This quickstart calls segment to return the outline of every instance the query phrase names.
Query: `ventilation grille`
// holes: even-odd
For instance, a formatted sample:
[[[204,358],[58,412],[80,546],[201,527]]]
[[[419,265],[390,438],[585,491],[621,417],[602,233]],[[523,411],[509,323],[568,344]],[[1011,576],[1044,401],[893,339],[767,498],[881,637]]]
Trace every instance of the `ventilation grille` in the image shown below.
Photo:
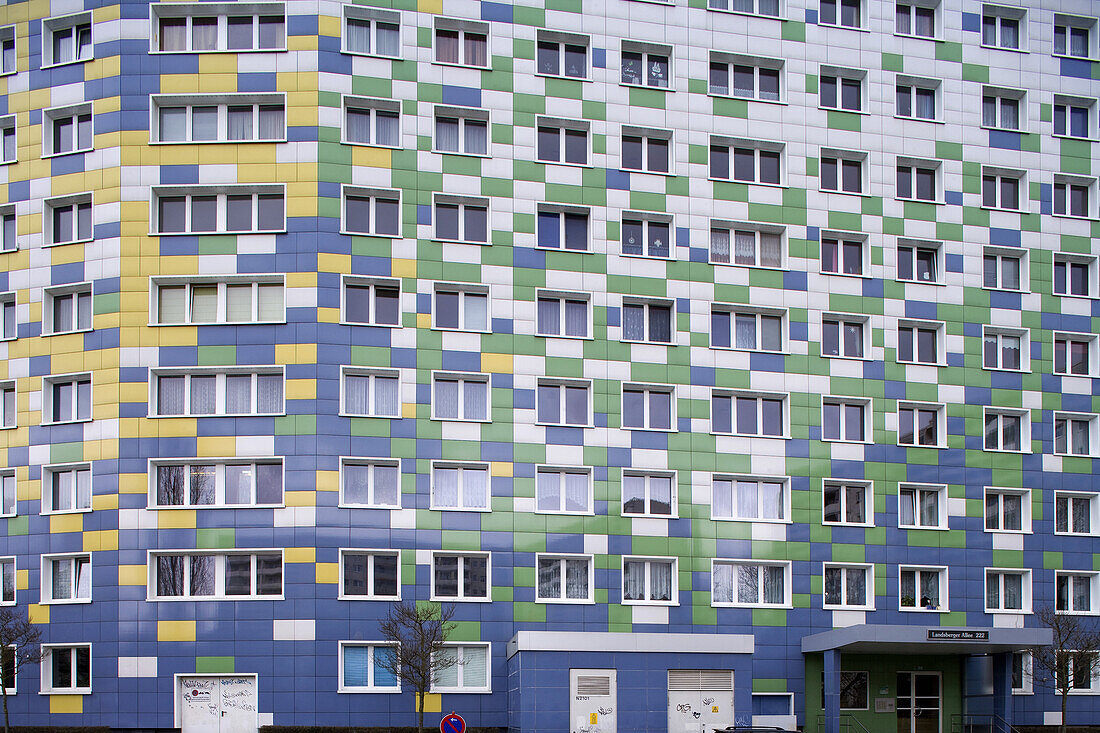
[[[729,670],[668,670],[668,690],[673,691],[733,691],[733,672]]]
[[[578,675],[576,694],[583,696],[611,696],[611,680],[609,675]]]

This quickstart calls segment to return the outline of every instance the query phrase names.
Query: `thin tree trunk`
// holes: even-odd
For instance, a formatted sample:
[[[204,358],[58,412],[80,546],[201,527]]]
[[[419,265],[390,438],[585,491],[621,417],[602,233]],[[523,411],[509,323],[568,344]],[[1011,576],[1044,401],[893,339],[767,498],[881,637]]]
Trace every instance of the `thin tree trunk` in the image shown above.
[[[423,723],[424,715],[425,694],[423,691],[419,693],[418,728],[418,733],[423,733],[424,729]]]
[[[1062,690],[1061,701],[1061,716],[1060,729],[1061,733],[1066,733],[1067,727],[1066,715],[1067,711],[1068,689]]]
[[[5,733],[10,733],[8,714],[8,698],[6,690],[7,688],[5,679],[0,682],[0,695],[2,695],[3,700],[4,722],[4,729]]]

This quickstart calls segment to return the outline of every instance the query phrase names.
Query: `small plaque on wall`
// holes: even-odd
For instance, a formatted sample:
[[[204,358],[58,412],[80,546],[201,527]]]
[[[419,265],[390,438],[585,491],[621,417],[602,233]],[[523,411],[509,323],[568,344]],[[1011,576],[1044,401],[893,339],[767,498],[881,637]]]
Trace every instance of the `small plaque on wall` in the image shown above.
[[[896,699],[892,697],[875,697],[875,713],[891,713],[895,712]]]

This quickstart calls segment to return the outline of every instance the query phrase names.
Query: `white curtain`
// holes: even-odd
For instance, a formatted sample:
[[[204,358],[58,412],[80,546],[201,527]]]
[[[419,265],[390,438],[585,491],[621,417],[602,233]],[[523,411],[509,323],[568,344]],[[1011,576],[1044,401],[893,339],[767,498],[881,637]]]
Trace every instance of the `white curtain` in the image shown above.
[[[381,416],[399,417],[398,399],[398,390],[399,380],[395,377],[376,377],[374,379],[374,388],[375,409],[373,414]]]
[[[488,664],[486,647],[477,646],[467,646],[462,648],[463,654],[462,673],[463,687],[484,687],[488,685],[487,678]]]
[[[436,61],[442,63],[459,63],[459,35],[457,31],[436,30],[435,41]]]
[[[182,415],[185,411],[185,376],[162,376],[158,378],[157,415]]]
[[[540,559],[538,570],[538,598],[556,599],[561,598],[561,560],[555,559]]]
[[[481,420],[487,419],[487,397],[488,383],[474,380],[467,380],[462,382],[463,388],[463,415],[464,419]]]
[[[257,413],[277,413],[283,411],[283,380],[281,375],[257,375]]]
[[[284,319],[283,292],[283,286],[279,284],[259,284],[258,289],[258,320],[263,321],[277,321]]]
[[[185,141],[187,136],[186,129],[187,107],[161,107],[159,121],[159,140],[164,141]]]
[[[900,577],[900,588],[899,593],[901,600],[902,607],[911,607],[916,605],[916,584],[915,571],[902,571]]]
[[[920,490],[920,506],[921,524],[925,526],[937,526],[939,523],[939,513],[938,504],[939,495],[937,491]]]
[[[376,53],[380,55],[389,56],[400,56],[400,45],[399,26],[395,24],[376,22]]]
[[[186,19],[182,18],[165,18],[160,20],[160,50],[165,51],[182,51],[186,50]],[[9,68],[6,64],[4,68]]]
[[[229,106],[227,110],[228,116],[228,140],[250,140],[254,139],[253,128],[253,107],[250,105],[246,106]]]
[[[192,32],[192,50],[212,50],[216,48],[217,44],[217,17],[191,18]]]
[[[253,320],[252,297],[253,284],[231,284],[226,287],[227,302],[226,307],[226,320],[230,322],[247,322]]]
[[[208,323],[217,321],[217,295],[218,289],[216,285],[193,285],[191,292],[191,322],[198,323]]]
[[[772,267],[777,268],[782,266],[782,255],[781,236],[778,234],[762,232],[760,235],[760,265],[766,267]]]
[[[763,566],[764,582],[764,602],[770,604],[783,604],[785,601],[784,584],[784,568],[780,566]]]
[[[650,600],[659,601],[667,601],[671,600],[672,583],[672,563],[662,562],[650,562]]]
[[[252,414],[252,375],[238,375],[230,374],[225,377],[226,409],[226,414]]]
[[[1001,116],[1001,127],[1008,129],[1019,129],[1018,118],[1019,102],[1016,100],[1001,98],[1000,102]]]
[[[346,133],[348,141],[353,142],[370,144],[371,140],[371,110],[367,109],[348,108],[346,115],[347,132]]]
[[[466,329],[475,330],[486,330],[488,325],[487,298],[485,295],[474,293],[464,293],[462,297],[464,313],[464,324]]]
[[[366,376],[349,374],[345,376],[345,412],[354,415],[368,415],[370,410],[369,395],[369,384],[370,378]]]
[[[375,113],[376,135],[375,144],[391,146],[398,146],[400,142],[399,115],[395,112],[376,110]]]
[[[725,229],[712,229],[710,240],[710,255],[713,262],[726,263],[730,262],[730,231]]]
[[[589,595],[589,561],[585,559],[565,559],[566,574],[566,581],[565,598],[574,600],[587,599]]]
[[[582,337],[588,337],[588,302],[581,300],[565,300],[565,334],[569,336]]]
[[[753,97],[755,92],[755,72],[753,67],[739,66],[734,66],[734,95],[742,97]]]
[[[1091,602],[1091,577],[1078,575],[1079,576],[1072,576],[1073,592],[1073,603],[1072,610],[1086,611],[1092,609]]]
[[[4,514],[15,514],[17,504],[16,504],[15,481],[14,475],[6,475],[2,477],[2,510]]]
[[[738,507],[737,516],[740,518],[756,518],[758,515],[758,483],[754,481],[737,481],[737,495]]]
[[[74,471],[54,471],[52,474],[52,509],[56,511],[72,510]]]
[[[468,469],[463,469],[461,478],[462,488],[462,506],[473,509],[488,508],[488,498],[487,473],[484,469]]]
[[[624,600],[645,600],[645,563],[638,561],[629,561],[624,563],[623,596]]]
[[[252,500],[252,465],[226,465],[224,469],[225,479],[225,504],[249,504]]]
[[[581,512],[589,510],[589,481],[588,474],[568,472],[564,474],[565,480],[565,511]]]
[[[190,376],[190,414],[213,414],[216,409],[216,377],[212,375]]]
[[[437,150],[451,152],[459,152],[459,120],[451,118],[436,118],[436,139],[435,144]]]
[[[374,503],[389,506],[400,506],[399,491],[399,467],[394,465],[374,465],[373,482]]]
[[[487,123],[480,121],[474,121],[468,119],[464,121],[464,129],[465,147],[463,152],[471,154],[487,154]]]
[[[559,511],[561,507],[561,479],[563,474],[555,471],[539,471],[537,479],[537,510],[542,511]]]
[[[939,606],[939,574],[934,571],[920,571],[921,598],[920,602],[922,606]]]
[[[914,490],[904,490],[899,493],[898,503],[899,519],[900,524],[905,525],[912,525],[915,523],[916,511],[916,498]]]
[[[71,599],[73,597],[72,592],[72,560],[66,559],[57,559],[52,562],[52,599],[57,600]]]
[[[761,482],[762,503],[763,507],[762,514],[763,518],[772,519],[784,519],[783,484],[778,482]]]
[[[284,111],[283,107],[278,105],[259,106],[258,139],[265,140],[269,140],[282,139],[285,134]]]
[[[161,286],[158,290],[158,323],[183,323],[186,318],[186,286]]]
[[[371,53],[371,22],[366,20],[348,18],[347,23],[347,50],[352,52],[363,53]]]
[[[487,39],[484,35],[474,34],[468,32],[464,34],[464,60],[466,65],[483,67],[487,65]]]
[[[458,380],[437,379],[435,383],[434,406],[436,416],[440,418],[457,418],[459,414],[459,384]]]
[[[756,232],[752,231],[738,230],[734,232],[734,255],[736,264],[749,265],[756,265]]]
[[[560,334],[560,300],[556,298],[539,298],[537,306],[537,317],[538,321],[537,326],[538,333],[542,335],[556,335]]]
[[[343,502],[347,504],[369,504],[369,477],[372,466],[356,464],[345,464],[343,468]]]
[[[433,485],[435,505],[439,507],[458,507],[458,469],[450,468],[436,468]]]
[[[713,481],[712,492],[712,517],[719,518],[728,518],[733,516],[733,482],[729,480],[717,479]]]
[[[1022,575],[1007,573],[1002,576],[1004,585],[1004,609],[1022,609]]]
[[[750,349],[755,349],[757,346],[756,331],[756,319],[755,315],[751,315],[737,314],[735,318],[735,344],[737,348]]]
[[[644,306],[636,305],[625,305],[622,310],[623,324],[623,339],[630,341],[642,341],[645,337],[645,310]]]

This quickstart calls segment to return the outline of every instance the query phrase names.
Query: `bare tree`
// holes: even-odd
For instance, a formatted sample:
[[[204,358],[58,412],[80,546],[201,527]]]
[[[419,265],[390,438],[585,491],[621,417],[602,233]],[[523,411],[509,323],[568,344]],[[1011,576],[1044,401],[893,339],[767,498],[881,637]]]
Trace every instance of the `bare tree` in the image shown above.
[[[375,664],[390,672],[402,683],[411,687],[418,697],[418,730],[424,731],[424,699],[440,672],[447,670],[458,664],[458,656],[443,653],[448,638],[456,626],[451,620],[455,611],[454,605],[447,607],[429,603],[416,604],[408,601],[402,601],[391,606],[388,614],[380,623],[380,632],[383,639],[391,644],[392,653],[375,657]]]
[[[1044,686],[1054,690],[1061,697],[1061,733],[1065,733],[1067,726],[1067,703],[1070,690],[1092,686],[1092,679],[1100,673],[1100,634],[1095,619],[1084,616],[1057,612],[1055,608],[1044,606],[1035,611],[1036,618],[1053,632],[1052,644],[1030,649],[1033,667],[1032,676]]]
[[[13,607],[0,607],[0,694],[3,700],[4,726],[5,733],[9,733],[8,704],[8,686],[13,683],[20,669],[28,665],[38,664],[41,660],[42,654],[40,645],[41,631],[38,626],[30,623],[23,611]]]

